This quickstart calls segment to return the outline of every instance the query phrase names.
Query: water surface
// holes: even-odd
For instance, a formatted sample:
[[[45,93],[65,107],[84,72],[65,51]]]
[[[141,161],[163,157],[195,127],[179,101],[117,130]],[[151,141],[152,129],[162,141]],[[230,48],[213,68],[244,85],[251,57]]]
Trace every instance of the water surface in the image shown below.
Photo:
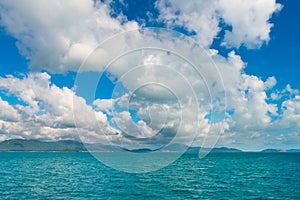
[[[185,154],[178,160],[171,165],[158,171],[142,174],[129,174],[112,169],[100,163],[88,153],[54,152],[0,152],[0,199],[125,199],[240,199],[300,199],[300,153],[214,153],[200,160],[197,154]]]

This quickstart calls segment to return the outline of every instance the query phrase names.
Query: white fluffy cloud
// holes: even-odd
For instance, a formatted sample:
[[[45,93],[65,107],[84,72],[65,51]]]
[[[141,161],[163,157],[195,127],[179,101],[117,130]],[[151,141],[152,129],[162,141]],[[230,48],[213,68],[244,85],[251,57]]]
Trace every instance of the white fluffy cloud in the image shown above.
[[[275,77],[270,77],[265,81],[253,75],[248,75],[244,73],[245,64],[240,56],[236,55],[234,51],[230,52],[226,58],[217,54],[213,54],[212,58],[219,69],[222,79],[217,79],[211,75],[218,73],[210,68],[200,68],[209,85],[213,85],[217,91],[205,92],[205,83],[193,68],[177,58],[172,57],[171,54],[163,54],[155,52],[148,52],[144,51],[143,61],[147,66],[135,68],[130,66],[119,64],[127,61],[121,59],[116,62],[109,71],[116,75],[121,83],[125,85],[127,89],[135,91],[130,100],[128,94],[124,95],[120,99],[102,100],[95,100],[96,105],[103,110],[108,110],[115,109],[115,102],[122,106],[136,110],[138,115],[141,119],[152,131],[156,132],[167,126],[169,131],[176,133],[178,126],[178,120],[182,123],[181,134],[188,138],[193,137],[193,128],[198,126],[197,141],[198,144],[203,142],[208,133],[210,139],[206,138],[208,144],[213,144],[213,138],[217,138],[219,133],[238,133],[246,136],[266,130],[270,130],[273,117],[278,116],[278,109],[277,105],[268,102],[267,90],[271,90],[276,85],[276,81]],[[210,94],[222,92],[226,92],[227,102],[226,106],[228,111],[226,119],[223,123],[214,122],[211,124],[207,117],[211,111],[208,102]],[[114,116],[114,120],[125,132],[132,133],[136,133],[138,128],[132,122],[129,111],[127,114],[123,113]],[[205,57],[200,57],[195,48],[185,53],[195,58],[196,65],[200,65],[206,61]],[[194,91],[201,108],[194,107],[187,104],[189,98]],[[133,59],[129,56],[132,66],[139,66],[140,59]],[[182,77],[187,78],[190,85],[187,85]],[[182,103],[180,108],[174,102]],[[182,119],[180,111],[186,114]],[[231,137],[226,143],[228,145],[230,140],[234,144]],[[174,98],[172,95],[167,89],[173,92]],[[186,49],[182,48],[177,51],[183,51]],[[224,84],[224,88],[218,86]],[[154,86],[150,83],[157,83]],[[205,101],[200,101],[202,97]],[[180,138],[184,141],[183,137]]]
[[[261,46],[264,42],[268,42],[270,39],[269,33],[273,24],[270,23],[269,20],[273,14],[281,9],[281,5],[276,3],[276,0],[253,0],[249,1],[239,0],[222,0],[219,2],[221,18],[224,19],[225,23],[231,26],[232,30],[225,32],[224,45],[231,47],[239,47],[243,44],[249,48],[256,48]]]
[[[196,0],[187,1],[175,0],[158,0],[156,5],[160,13],[160,20],[165,22],[170,26],[178,26],[186,28],[189,32],[195,32],[197,40],[202,46],[210,46],[215,38],[222,28],[223,25],[219,26],[222,22],[231,28],[225,31],[223,45],[230,47],[240,47],[242,44],[249,48],[256,48],[261,46],[264,42],[268,42],[270,39],[269,35],[272,25],[269,21],[273,13],[278,11],[282,8],[280,4],[276,4],[276,0],[253,0],[249,1],[241,0],[218,0],[214,1]]]
[[[268,93],[276,84],[276,77],[269,77],[266,81],[254,75],[247,75],[244,71],[246,65],[240,56],[232,51],[225,57],[218,54],[217,50],[209,48],[222,29],[226,29],[221,45],[238,48],[243,45],[249,48],[258,48],[269,41],[272,25],[269,21],[273,13],[279,11],[281,7],[275,0],[254,0],[250,1],[236,0],[196,1],[158,0],[155,5],[159,12],[159,20],[169,27],[182,27],[191,32],[198,43],[205,47],[205,51],[190,41],[178,37],[174,39],[174,34],[148,30],[134,32],[115,38],[95,51],[86,63],[86,71],[102,71],[108,62],[125,52],[128,52],[113,62],[107,70],[109,74],[118,79],[117,88],[130,90],[125,94],[109,99],[96,99],[93,103],[94,108],[86,103],[86,100],[67,87],[60,88],[50,82],[50,75],[46,73],[31,73],[26,77],[20,78],[9,76],[0,78],[0,90],[18,98],[20,102],[13,105],[0,98],[0,139],[19,137],[51,140],[72,138],[77,137],[75,125],[79,128],[83,140],[89,142],[100,142],[108,138],[120,142],[140,143],[137,140],[131,140],[130,135],[140,139],[158,134],[151,142],[161,142],[174,137],[174,133],[179,132],[178,141],[189,143],[195,137],[198,144],[214,145],[221,132],[223,145],[236,145],[240,142],[245,144],[247,140],[253,141],[253,148],[260,148],[271,139],[276,146],[281,141],[299,140],[299,94],[289,86],[284,91],[274,92],[268,97]],[[86,56],[90,54],[97,45],[117,33],[135,29],[140,26],[134,21],[128,21],[121,15],[116,18],[110,16],[111,9],[108,3],[78,0],[72,1],[28,1],[4,0],[0,2],[1,24],[5,27],[7,32],[16,38],[19,50],[30,62],[30,70],[44,70],[54,73],[60,73],[68,71],[76,71]],[[226,93],[227,100],[227,112],[224,121],[222,111],[226,107],[216,100]],[[215,119],[208,119],[212,114],[210,99],[216,104]],[[284,128],[289,129],[288,133],[271,134],[274,130],[278,132]],[[158,48],[139,51],[135,49],[149,46]],[[283,102],[281,107],[276,104],[270,103],[270,99]],[[133,120],[131,109],[135,110],[139,119]],[[282,100],[285,93],[290,93],[290,98]],[[198,70],[192,67],[187,60],[199,67]],[[218,69],[211,65],[210,55]],[[75,112],[76,124],[74,124],[73,112]]]
[[[73,91],[66,87],[60,88],[50,82],[50,76],[46,73],[34,73],[22,78],[18,78],[11,76],[5,78],[1,77],[0,80],[0,90],[5,91],[7,96],[13,96],[19,98],[19,102],[15,105],[11,105],[6,101],[0,99],[1,110],[0,115],[1,133],[6,134],[7,138],[13,138],[17,137],[45,139],[48,140],[78,138],[76,127],[83,132],[81,139],[86,140],[99,139],[103,139],[103,133],[115,135],[118,131],[110,126],[105,114],[100,111],[94,111],[91,106],[87,105],[84,99],[76,95]],[[77,114],[81,116],[75,125],[73,112],[77,112]],[[73,110],[73,104],[77,108]]]
[[[113,12],[108,0],[104,2],[88,0],[60,1],[47,1],[23,0],[19,1],[15,0],[5,0],[0,2],[0,7],[1,25],[5,27],[6,31],[17,39],[17,45],[22,55],[30,61],[30,69],[37,71],[45,69],[53,73],[62,73],[68,71],[76,71],[85,58],[102,42],[118,33],[139,28],[139,25],[134,21],[127,21],[125,16],[121,15],[116,18],[109,16]],[[196,34],[195,38],[202,46],[209,47],[212,43],[214,39],[223,28],[220,24],[223,22],[233,28],[230,30],[226,30],[224,38],[223,44],[230,47],[238,47],[243,44],[250,48],[260,47],[262,43],[270,41],[269,35],[272,24],[268,22],[273,13],[280,9],[280,5],[276,4],[275,0],[258,0],[248,1],[238,0],[233,2],[224,0],[210,1],[186,1],[175,0],[171,1],[165,0],[159,0],[155,3],[160,13],[159,19],[171,27],[176,26],[181,26]],[[124,41],[115,46],[108,50],[113,51],[128,45],[128,41]],[[101,62],[97,61],[99,69]]]
[[[214,38],[220,30],[219,25],[218,27],[219,21],[218,17],[216,14],[215,1],[202,1],[204,0],[196,1],[184,1],[176,0],[172,1],[166,0],[160,0],[156,2],[156,6],[158,9],[160,14],[159,19],[165,22],[170,26],[180,26],[186,28],[189,32],[195,31],[197,40],[202,46],[210,46]]]
[[[282,111],[281,120],[277,121],[276,122],[274,125],[277,129],[279,127],[287,130],[290,132],[298,132],[298,131],[300,127],[300,95],[298,94],[297,94],[293,97],[282,102],[282,106],[281,107]]]
[[[0,120],[4,121],[8,121],[13,122],[18,121],[20,118],[20,116],[17,110],[6,101],[2,100],[1,96],[0,99],[0,109],[1,107],[0,114]]]
[[[6,31],[17,39],[17,45],[22,55],[30,60],[30,68],[33,70],[45,69],[51,72],[57,73],[64,72],[68,70],[77,70],[84,58],[101,42],[115,34],[124,31],[138,28],[137,22],[127,22],[125,18],[121,18],[117,19],[110,17],[110,9],[109,4],[88,0],[78,0],[70,1],[66,0],[60,1],[52,1],[42,0],[38,1],[32,0],[5,0],[0,2],[0,7],[1,25],[5,26]]]
[[[147,125],[145,121],[141,120],[140,119],[137,123],[133,123],[133,120],[131,116],[131,113],[127,111],[125,111],[121,112],[115,113],[114,117],[112,120],[112,122],[116,123],[121,130],[125,133],[129,135],[133,136],[137,138],[147,138],[151,137],[156,133],[152,128]]]
[[[259,78],[252,75],[248,75],[243,72],[245,65],[240,56],[236,55],[234,52],[230,52],[227,59],[218,56],[216,63],[219,67],[224,82],[227,100],[227,109],[233,113],[230,116],[229,121],[231,130],[233,131],[237,130],[242,132],[246,132],[254,130],[261,130],[270,124],[271,118],[270,114],[277,115],[277,106],[269,103],[267,101],[268,98],[266,93],[266,89],[271,89],[276,83],[276,79],[273,77],[268,78],[265,82]]]
[[[254,113],[247,114],[251,116],[247,121],[243,116],[239,115],[236,119],[233,113],[232,118],[241,126],[236,127],[231,124],[228,132],[221,136],[220,144],[230,144],[239,148],[250,150],[255,150],[267,148],[283,148],[281,149],[299,148],[300,143],[299,130],[300,126],[299,122],[300,118],[300,103],[299,90],[293,89],[288,84],[287,87],[281,91],[277,91],[277,93],[272,93],[269,98],[271,97],[273,101],[277,102],[277,104],[266,103],[267,99],[261,102],[256,102],[248,101],[252,103],[245,108],[249,110],[255,106]],[[261,94],[262,90],[256,93],[260,94],[260,99],[265,98],[267,94]],[[268,80],[263,84],[266,86],[270,80]],[[261,121],[255,121],[259,119]],[[245,128],[246,126],[251,126]]]
[[[50,83],[50,75],[46,73],[31,74],[27,77],[21,79],[11,76],[0,79],[0,89],[5,90],[10,94],[18,97],[29,106],[13,106],[19,109],[22,116],[19,125],[27,129],[19,128],[22,137],[33,138],[51,139],[66,138],[70,137],[75,130],[75,125],[73,121],[73,110],[77,117],[77,125],[85,141],[103,141],[103,136],[107,135],[120,143],[131,142],[137,142],[124,134],[130,135],[141,139],[160,133],[151,142],[164,142],[178,134],[177,142],[185,142],[189,145],[195,136],[198,144],[214,145],[215,141],[220,133],[232,133],[241,132],[246,135],[250,135],[254,132],[270,129],[271,117],[278,115],[277,106],[267,102],[266,90],[272,88],[276,83],[276,79],[271,77],[264,81],[257,77],[245,74],[243,70],[245,65],[240,56],[231,51],[226,58],[217,54],[213,54],[214,63],[218,66],[223,79],[224,88],[217,86],[222,84],[220,79],[214,79],[212,68],[201,68],[205,78],[209,79],[207,83],[216,88],[215,94],[224,91],[227,95],[227,107],[232,113],[227,115],[227,119],[222,122],[209,121],[207,117],[211,111],[208,99],[209,93],[205,92],[205,85],[194,69],[169,54],[150,52],[144,54],[144,60],[148,66],[140,68],[136,71],[131,70],[130,66],[119,65],[115,64],[109,72],[114,72],[121,82],[130,90],[134,91],[130,98],[127,94],[117,99],[96,99],[93,103],[96,111],[86,104],[85,100],[66,87],[60,88]],[[117,109],[116,105],[135,110],[140,118],[136,123],[132,122],[132,113]],[[207,60],[195,53],[195,49],[186,52],[198,60],[198,65]],[[194,93],[201,106],[198,109],[190,94]],[[124,79],[121,73],[125,70],[134,72]],[[163,63],[170,67],[163,68],[154,66]],[[234,145],[234,141],[230,137],[225,143],[229,145],[231,140]],[[154,88],[151,84],[139,87],[145,83],[156,83]],[[119,129],[112,128],[111,123],[115,123]],[[293,91],[288,86],[286,90]],[[108,116],[113,116],[109,121]],[[168,91],[169,88],[173,94]],[[149,61],[150,56],[152,61]]]

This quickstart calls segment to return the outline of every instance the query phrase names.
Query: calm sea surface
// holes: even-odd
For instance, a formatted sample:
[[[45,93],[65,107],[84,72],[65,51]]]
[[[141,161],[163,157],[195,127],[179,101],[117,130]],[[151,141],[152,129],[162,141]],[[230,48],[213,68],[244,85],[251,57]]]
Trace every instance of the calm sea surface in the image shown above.
[[[105,166],[99,162],[88,153],[52,152],[0,152],[0,199],[125,199],[248,199],[300,199],[300,153],[219,153],[211,154],[200,160],[196,154],[186,154],[171,165],[158,171],[142,174],[130,174],[118,171]]]

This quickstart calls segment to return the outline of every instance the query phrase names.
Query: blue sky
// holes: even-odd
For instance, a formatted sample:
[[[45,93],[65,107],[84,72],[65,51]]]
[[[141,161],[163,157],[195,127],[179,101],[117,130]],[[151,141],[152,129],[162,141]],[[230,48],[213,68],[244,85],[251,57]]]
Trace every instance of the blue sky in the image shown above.
[[[248,63],[246,70],[246,72],[261,77],[265,79],[270,76],[275,76],[278,81],[278,87],[282,88],[286,86],[286,84],[290,84],[295,88],[300,88],[300,82],[297,80],[300,73],[300,67],[299,54],[300,41],[299,37],[300,33],[300,22],[293,19],[296,19],[298,15],[299,1],[284,1],[282,0],[278,2],[284,5],[282,11],[278,14],[274,14],[270,21],[275,24],[270,34],[271,39],[269,43],[264,45],[259,49],[251,50],[243,48],[239,49],[238,53],[242,56],[243,60]],[[13,37],[5,32],[5,28],[1,26],[0,39],[0,50],[2,57],[0,61],[1,70],[0,72],[2,76],[8,74],[24,73],[28,72],[28,60],[21,55],[16,45],[17,40]],[[119,7],[123,8],[122,12],[131,20],[140,20],[147,17],[145,12],[149,11],[157,15],[157,10],[153,9],[153,0],[151,1],[128,1],[128,7],[124,10],[124,6],[117,2],[115,3]],[[73,84],[71,76],[58,75],[53,78],[53,82],[61,86],[66,85],[71,88]],[[148,26],[164,26],[159,23],[146,21]],[[121,9],[115,9],[120,13]],[[218,48],[221,48],[217,45]]]
[[[91,112],[102,132],[109,132],[98,137],[101,142],[103,138],[128,145],[150,145],[148,140],[137,142],[148,135],[157,145],[177,131],[176,126],[170,128],[167,137],[161,127],[160,116],[156,116],[157,123],[148,112],[149,108],[158,113],[168,105],[157,101],[157,94],[161,99],[170,98],[154,92],[160,91],[167,95],[167,91],[156,88],[147,88],[146,92],[142,90],[130,90],[139,87],[138,83],[139,79],[121,80],[126,66],[113,66],[104,70],[104,61],[99,61],[98,66],[101,70],[83,69],[91,72],[80,78],[86,81],[83,85],[73,85],[78,77],[77,69],[85,61],[89,61],[91,51],[104,41],[112,42],[108,38],[121,32],[148,27],[166,28],[180,32],[190,37],[208,51],[219,50],[212,57],[223,77],[229,105],[227,111],[220,110],[226,114],[225,121],[219,124],[209,121],[204,122],[212,130],[217,129],[219,140],[211,139],[220,145],[252,150],[267,148],[300,148],[300,135],[298,131],[300,118],[299,97],[300,82],[298,81],[300,73],[299,51],[300,43],[300,22],[296,20],[300,3],[292,0],[276,2],[272,0],[262,2],[258,0],[251,3],[240,0],[231,5],[225,0],[220,0],[215,4],[202,1],[191,1],[185,4],[179,1],[156,0],[142,1],[129,0],[110,3],[106,1],[96,3],[86,2],[63,3],[59,8],[47,2],[39,2],[39,11],[35,11],[37,5],[29,3],[25,5],[16,1],[0,3],[1,19],[0,44],[0,93],[2,109],[0,113],[0,139],[21,138],[35,138],[45,140],[53,140],[78,137],[72,128],[76,128],[72,123],[72,103],[64,101],[75,94],[75,101],[82,107],[78,111],[86,110],[85,114]],[[85,128],[91,122],[81,121],[82,116],[77,117],[77,124],[86,124],[82,127],[77,127],[80,133],[79,138],[87,142],[93,141],[97,131]],[[157,53],[146,52],[140,63],[159,64],[163,58]],[[103,74],[94,93],[90,94],[89,84],[99,78],[99,74]],[[115,95],[114,90],[118,80],[127,93]],[[156,75],[154,81],[163,80],[174,81],[164,75]],[[119,106],[126,98],[130,105],[127,111]],[[139,139],[132,141],[121,133],[129,132]],[[58,10],[57,16],[46,18],[51,12],[51,8]],[[135,76],[151,75],[147,68]],[[206,121],[210,115],[211,109],[201,114]],[[171,105],[167,113],[173,115],[177,108]],[[166,124],[176,124],[172,117],[167,118]],[[240,4],[242,12],[234,11],[234,5]],[[116,134],[119,138],[111,139],[110,134]],[[129,44],[118,43],[120,48]],[[119,63],[132,63],[131,59]],[[85,95],[95,97],[88,99]],[[184,74],[192,79],[192,75]],[[39,94],[44,89],[45,94]],[[198,146],[204,143],[196,142]],[[179,48],[178,52],[184,51]],[[142,110],[147,107],[148,111]],[[112,46],[110,51],[114,51]]]
[[[300,88],[300,82],[298,81],[298,77],[300,73],[299,69],[300,63],[298,58],[300,55],[299,49],[300,45],[299,35],[300,33],[300,22],[297,20],[292,20],[297,18],[298,12],[299,2],[295,1],[277,1],[285,5],[280,13],[275,15],[271,20],[275,25],[272,30],[270,34],[271,40],[268,45],[265,45],[262,49],[252,52],[240,51],[246,61],[248,62],[248,66],[246,72],[263,77],[273,76],[277,77],[278,83],[278,88],[283,88],[287,83],[291,84],[294,88]]]

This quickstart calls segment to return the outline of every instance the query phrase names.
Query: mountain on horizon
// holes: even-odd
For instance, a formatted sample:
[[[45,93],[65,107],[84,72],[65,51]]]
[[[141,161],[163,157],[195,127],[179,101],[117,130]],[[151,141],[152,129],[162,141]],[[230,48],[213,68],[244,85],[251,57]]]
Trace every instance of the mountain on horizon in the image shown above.
[[[113,152],[124,151],[124,149],[120,147],[116,146],[100,144],[84,144],[80,141],[72,140],[64,140],[48,142],[32,139],[27,140],[23,139],[10,139],[12,140],[7,140],[0,142],[0,151],[61,151],[73,151],[77,152],[84,151],[92,151],[109,152]],[[221,147],[216,147],[211,149],[207,148],[195,147],[189,147],[183,144],[170,144],[161,149],[155,150],[161,152],[193,152],[197,153],[200,149],[206,151],[213,153],[224,153],[243,152],[243,151],[235,148]],[[276,149],[266,149],[258,152],[264,153],[281,152],[300,152],[300,149],[290,149],[286,150]],[[127,151],[138,153],[145,153],[155,151],[150,149],[130,149],[132,150],[125,149]]]
[[[276,149],[268,148],[270,149],[265,149],[259,152],[266,153],[272,153],[283,152],[287,152],[285,150],[281,149]]]
[[[270,148],[272,149],[265,149],[259,152],[268,153],[278,153],[282,152],[295,153],[300,152],[300,149],[286,149],[288,150],[280,149],[274,149]]]
[[[200,149],[214,153],[229,152],[242,152],[242,150],[237,149],[233,148],[223,147],[205,148],[201,147],[192,147],[194,146],[189,147],[183,144],[173,144],[166,146],[164,149],[164,151],[178,151],[195,152],[199,152]]]
[[[154,151],[150,149],[132,149],[130,150],[122,148],[116,146],[100,144],[83,144],[82,142],[73,140],[64,140],[49,142],[42,141],[33,139],[29,140],[21,139],[10,139],[12,140],[7,140],[0,143],[0,151],[88,151],[86,150],[93,151],[120,151],[124,150],[132,152],[140,153],[144,153]],[[160,149],[156,151],[178,152],[182,151],[191,152],[199,152],[201,147],[189,147],[183,144],[172,144],[163,148],[163,150]],[[215,148],[211,149],[211,152],[241,152],[241,150],[223,147],[221,148]],[[203,148],[205,151],[209,149]]]
[[[6,140],[0,143],[0,151],[82,151],[86,150],[86,149],[82,143],[74,140],[64,140],[52,142],[45,142],[38,140],[32,140],[16,139],[12,139],[10,140]]]

